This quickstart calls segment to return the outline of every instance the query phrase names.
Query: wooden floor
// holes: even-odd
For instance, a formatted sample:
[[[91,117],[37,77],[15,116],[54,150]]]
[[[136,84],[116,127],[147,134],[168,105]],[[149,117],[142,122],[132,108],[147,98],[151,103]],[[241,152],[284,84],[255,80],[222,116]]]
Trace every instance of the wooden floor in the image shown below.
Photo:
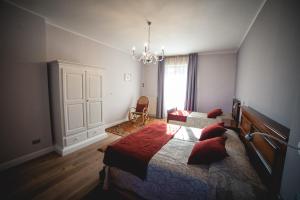
[[[103,154],[97,150],[102,146],[110,143],[119,138],[120,137],[109,133],[107,138],[101,141],[86,147],[69,155],[62,157],[54,152],[30,161],[23,164],[0,173],[0,190],[1,194],[0,199],[41,199],[45,200],[50,199],[92,199],[96,197],[98,199],[106,199],[101,192],[102,191],[98,184],[99,184],[99,172],[103,166],[102,162]]]

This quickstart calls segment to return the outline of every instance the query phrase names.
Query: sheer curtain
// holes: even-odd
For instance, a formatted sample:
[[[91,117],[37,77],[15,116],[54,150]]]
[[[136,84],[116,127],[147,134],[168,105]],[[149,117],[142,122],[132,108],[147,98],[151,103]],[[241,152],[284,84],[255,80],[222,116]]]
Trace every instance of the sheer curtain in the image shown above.
[[[164,96],[165,114],[168,109],[176,107],[179,109],[184,109],[185,99],[186,95],[187,73],[188,60],[188,56],[177,56],[175,57],[167,57],[165,60],[164,92]]]

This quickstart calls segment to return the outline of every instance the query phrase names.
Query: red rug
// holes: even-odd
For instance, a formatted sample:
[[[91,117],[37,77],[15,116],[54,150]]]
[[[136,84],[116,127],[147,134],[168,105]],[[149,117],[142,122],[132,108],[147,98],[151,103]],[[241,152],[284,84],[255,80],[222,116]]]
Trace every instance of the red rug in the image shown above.
[[[121,136],[121,138],[119,138],[111,142],[110,144],[117,141],[122,138],[143,128],[144,126],[158,121],[165,121],[166,123],[166,120],[164,119],[148,118],[150,119],[145,123],[145,125],[142,122],[141,118],[138,118],[135,122],[131,121],[126,121],[122,123],[116,125],[105,129],[105,132]],[[109,144],[108,144],[101,146],[98,150],[101,152],[105,152],[106,149]]]
[[[145,125],[142,122],[141,118],[139,118],[135,121],[137,122],[130,121],[126,121],[117,125],[110,127],[104,130],[106,131],[106,132],[121,136],[122,137],[124,137],[144,127],[144,126],[152,123],[158,121],[166,121],[165,119],[161,119],[151,118],[150,119],[146,121]]]

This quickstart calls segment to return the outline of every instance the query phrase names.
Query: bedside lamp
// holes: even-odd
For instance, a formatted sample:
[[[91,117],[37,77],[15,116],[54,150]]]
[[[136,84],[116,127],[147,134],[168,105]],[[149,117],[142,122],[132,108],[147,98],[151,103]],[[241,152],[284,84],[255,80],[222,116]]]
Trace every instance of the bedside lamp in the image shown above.
[[[298,150],[299,152],[300,148],[300,147],[297,147],[289,144],[283,140],[279,139],[278,138],[268,134],[259,132],[255,132],[253,133],[249,133],[245,135],[245,139],[249,141],[253,140],[253,135],[261,135],[265,136],[269,138],[271,138],[283,144],[284,144],[289,147],[295,150]]]

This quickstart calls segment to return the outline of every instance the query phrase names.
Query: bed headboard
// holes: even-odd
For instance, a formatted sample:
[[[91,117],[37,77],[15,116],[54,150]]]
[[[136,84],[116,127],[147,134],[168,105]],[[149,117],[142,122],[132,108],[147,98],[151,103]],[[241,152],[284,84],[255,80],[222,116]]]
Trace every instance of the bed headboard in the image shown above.
[[[289,135],[289,129],[286,127],[276,122],[255,110],[250,107],[242,106],[242,113],[240,127],[241,131],[240,136],[246,147],[251,162],[256,170],[262,181],[267,187],[269,189],[270,193],[275,195],[274,198],[278,197],[280,192],[280,187],[282,174],[286,152],[286,146],[276,141],[261,135],[254,135],[253,140],[249,141],[245,140],[245,134],[255,132],[261,132],[266,133],[279,138],[287,142]]]
[[[232,116],[234,120],[236,123],[237,124],[239,124],[240,113],[240,109],[241,103],[239,99],[235,98],[233,98],[232,111]]]

